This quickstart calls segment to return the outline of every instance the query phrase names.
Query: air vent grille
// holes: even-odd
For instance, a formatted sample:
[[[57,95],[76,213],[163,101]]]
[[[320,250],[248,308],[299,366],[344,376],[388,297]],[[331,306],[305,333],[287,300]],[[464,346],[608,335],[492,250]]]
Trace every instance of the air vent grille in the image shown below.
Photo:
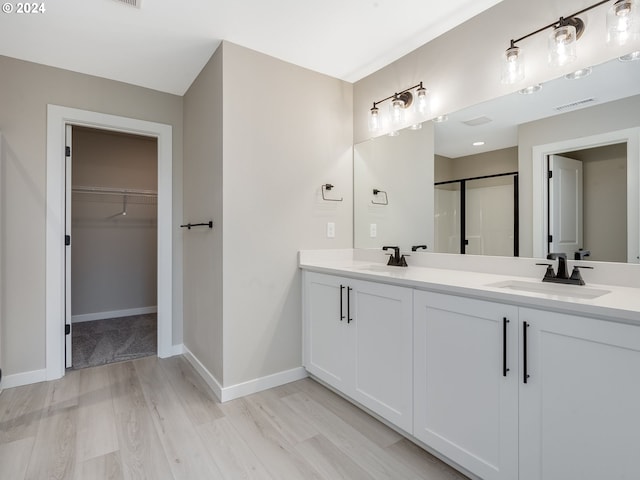
[[[481,116],[461,122],[469,126],[477,126],[489,123],[493,121],[492,119],[486,116]]]
[[[141,8],[141,0],[115,0],[116,2],[128,5],[129,6],[137,8]]]
[[[586,99],[580,100],[559,106],[555,107],[554,109],[561,112],[568,110],[575,109],[594,103],[597,100],[594,98],[588,98]]]

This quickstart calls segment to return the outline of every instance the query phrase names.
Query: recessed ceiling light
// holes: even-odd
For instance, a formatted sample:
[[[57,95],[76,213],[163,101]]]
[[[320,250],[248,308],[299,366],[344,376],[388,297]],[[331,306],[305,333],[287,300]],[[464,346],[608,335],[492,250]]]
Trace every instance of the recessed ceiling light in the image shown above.
[[[477,141],[472,143],[473,146],[481,146],[485,145],[485,142],[483,141]]]
[[[436,123],[440,123],[444,122],[448,120],[448,116],[446,115],[441,115],[432,119],[433,122]]]
[[[523,89],[519,90],[519,93],[525,95],[529,95],[537,92],[541,90],[542,88],[542,84],[536,84],[531,86],[530,86]]]
[[[640,49],[639,51],[635,51],[620,57],[619,56],[619,60],[624,62],[631,61],[639,60],[640,58]]]
[[[592,69],[591,67],[588,67],[581,69],[571,73],[565,75],[565,78],[572,80],[575,80],[580,79],[586,77],[592,73]]]

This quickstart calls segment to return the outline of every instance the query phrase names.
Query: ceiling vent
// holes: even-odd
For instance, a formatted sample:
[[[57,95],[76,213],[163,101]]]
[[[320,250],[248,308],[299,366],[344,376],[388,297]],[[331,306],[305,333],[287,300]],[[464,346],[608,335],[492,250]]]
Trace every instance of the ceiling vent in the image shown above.
[[[469,126],[476,126],[483,125],[489,123],[493,121],[491,118],[485,116],[482,116],[468,120],[461,122]]]
[[[119,3],[125,4],[132,7],[141,8],[141,0],[114,0]]]
[[[569,110],[575,109],[592,104],[596,102],[596,98],[589,98],[581,100],[555,107],[553,108],[559,112],[563,112]]]

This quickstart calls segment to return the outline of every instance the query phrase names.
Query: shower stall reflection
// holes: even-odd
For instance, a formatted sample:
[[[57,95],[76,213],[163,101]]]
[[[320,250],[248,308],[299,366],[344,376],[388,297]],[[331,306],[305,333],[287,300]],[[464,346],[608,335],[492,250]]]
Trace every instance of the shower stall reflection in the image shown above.
[[[518,172],[510,172],[501,174],[455,180],[435,183],[435,251],[441,253],[456,253],[480,255],[509,256],[518,256]]]

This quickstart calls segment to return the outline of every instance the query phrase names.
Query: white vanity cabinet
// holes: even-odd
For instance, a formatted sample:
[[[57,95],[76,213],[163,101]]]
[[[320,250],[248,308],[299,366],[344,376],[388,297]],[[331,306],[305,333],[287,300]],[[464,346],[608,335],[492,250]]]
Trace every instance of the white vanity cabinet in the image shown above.
[[[517,350],[518,328],[518,308],[513,306],[422,291],[414,291],[414,436],[439,452],[485,480],[501,479],[512,480],[518,478],[518,354]]]
[[[412,307],[413,289],[305,271],[303,284],[304,294],[304,366],[311,373],[356,401],[409,433],[413,425],[412,414],[413,383],[412,370]]]
[[[592,480],[612,479],[627,480],[640,478],[640,327],[571,315],[521,308],[519,312],[519,332],[521,348],[521,362],[519,406],[520,430],[519,446],[520,480],[562,480],[569,479]],[[523,376],[526,372],[528,376],[526,385]],[[525,345],[525,322],[526,326],[526,350]]]

